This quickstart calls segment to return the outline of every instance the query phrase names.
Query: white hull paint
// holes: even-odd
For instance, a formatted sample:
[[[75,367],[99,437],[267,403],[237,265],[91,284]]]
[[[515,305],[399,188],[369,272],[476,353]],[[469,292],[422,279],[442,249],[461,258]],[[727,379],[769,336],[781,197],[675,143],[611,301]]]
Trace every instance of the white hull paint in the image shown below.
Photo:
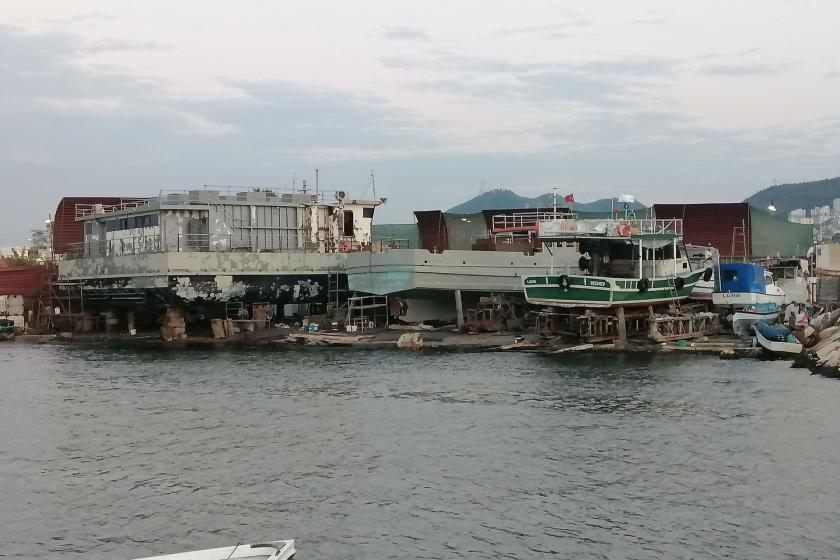
[[[764,294],[745,292],[716,292],[712,294],[713,304],[719,306],[738,306],[764,304],[768,304],[783,305],[786,301],[786,294]]]
[[[663,304],[683,300],[689,296],[684,297],[670,297],[664,298],[660,297],[656,298],[635,300],[624,302],[594,302],[590,300],[568,300],[558,303],[558,300],[549,298],[529,298],[529,304],[536,305],[567,308],[578,308],[582,307],[595,308],[636,307],[655,304]]]
[[[694,287],[690,296],[690,299],[701,301],[712,301],[712,297],[714,290],[714,280],[705,281],[701,279]]]
[[[756,329],[755,333],[758,343],[767,350],[774,353],[789,354],[797,354],[801,353],[803,349],[803,345],[797,342],[789,342],[771,341],[762,336],[760,332]]]
[[[733,332],[739,336],[746,336],[751,333],[752,325],[758,322],[762,322],[770,324],[777,323],[779,316],[779,311],[762,313],[745,311],[738,311],[732,315],[732,320]]]
[[[234,546],[164,555],[141,558],[135,560],[246,560],[287,560],[292,558],[295,554],[294,540],[281,540],[255,544],[241,544]]]

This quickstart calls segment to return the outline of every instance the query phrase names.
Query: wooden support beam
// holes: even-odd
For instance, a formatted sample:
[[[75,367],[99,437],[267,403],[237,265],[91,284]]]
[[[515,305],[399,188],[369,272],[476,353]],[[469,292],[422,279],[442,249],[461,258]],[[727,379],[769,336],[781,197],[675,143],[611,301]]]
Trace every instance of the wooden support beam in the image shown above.
[[[462,301],[461,294],[461,290],[455,290],[455,302],[457,318],[457,325],[458,329],[462,329],[464,325],[464,318]]]
[[[618,338],[615,344],[619,347],[626,347],[627,343],[627,336],[625,318],[625,311],[623,307],[619,306],[616,310],[617,329],[618,333]]]

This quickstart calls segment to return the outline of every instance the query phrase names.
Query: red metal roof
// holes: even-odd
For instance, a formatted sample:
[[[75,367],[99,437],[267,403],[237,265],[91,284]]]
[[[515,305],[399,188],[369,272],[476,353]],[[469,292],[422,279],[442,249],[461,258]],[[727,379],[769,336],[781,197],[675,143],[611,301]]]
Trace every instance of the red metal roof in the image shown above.
[[[689,244],[706,246],[710,245],[718,249],[723,257],[744,256],[745,248],[747,254],[751,254],[751,232],[749,203],[703,203],[701,204],[657,204],[653,206],[656,219],[670,219],[679,218],[683,219],[683,227],[684,241]],[[744,227],[745,238],[739,238],[735,240],[733,253],[733,237],[737,228]]]
[[[27,299],[35,297],[39,294],[44,285],[47,278],[51,271],[51,267],[44,265],[34,265],[32,266],[21,266],[0,268],[0,295],[20,295]]]
[[[54,253],[59,254],[65,254],[72,244],[84,242],[83,222],[76,222],[76,205],[80,204],[89,205],[97,204],[110,205],[120,204],[125,199],[120,197],[66,197],[61,199],[55,211],[52,228]]]

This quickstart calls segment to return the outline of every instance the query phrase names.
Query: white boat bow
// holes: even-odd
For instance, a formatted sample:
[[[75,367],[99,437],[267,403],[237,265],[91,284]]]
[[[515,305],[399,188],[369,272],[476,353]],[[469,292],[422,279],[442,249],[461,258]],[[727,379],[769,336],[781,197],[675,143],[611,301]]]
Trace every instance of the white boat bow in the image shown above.
[[[238,544],[234,546],[186,552],[139,558],[134,560],[238,560],[286,560],[292,558],[295,552],[294,540],[280,540],[253,544]]]

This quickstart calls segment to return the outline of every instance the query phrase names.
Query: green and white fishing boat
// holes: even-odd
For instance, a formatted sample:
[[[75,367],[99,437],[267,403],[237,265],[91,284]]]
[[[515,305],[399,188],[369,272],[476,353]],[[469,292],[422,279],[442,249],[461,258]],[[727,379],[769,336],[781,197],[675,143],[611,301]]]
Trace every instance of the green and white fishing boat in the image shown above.
[[[549,274],[541,276],[528,275],[522,279],[526,300],[531,304],[572,308],[603,308],[645,306],[667,304],[688,298],[698,281],[711,279],[712,267],[693,271],[682,244],[682,219],[661,220],[653,218],[637,219],[627,212],[623,218],[615,216],[605,219],[579,219],[572,213],[541,216],[539,220],[539,236],[547,251],[560,244],[576,244],[581,255],[576,270],[552,268]]]

